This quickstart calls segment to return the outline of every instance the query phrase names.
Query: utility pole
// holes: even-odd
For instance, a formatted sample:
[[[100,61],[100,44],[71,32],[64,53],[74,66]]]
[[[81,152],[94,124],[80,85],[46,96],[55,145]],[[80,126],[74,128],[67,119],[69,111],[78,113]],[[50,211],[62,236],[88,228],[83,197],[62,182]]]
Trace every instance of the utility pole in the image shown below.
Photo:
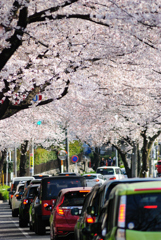
[[[30,175],[33,176],[34,174],[34,141],[32,137],[31,141],[31,145],[30,156]]]
[[[17,177],[17,149],[15,145],[14,150],[14,177]]]
[[[68,130],[66,126],[65,131],[65,136],[66,150],[67,153],[66,158],[66,171],[69,172],[69,149],[68,136]]]
[[[8,185],[8,158],[9,152],[8,154],[8,149],[7,149],[6,162],[6,185]]]

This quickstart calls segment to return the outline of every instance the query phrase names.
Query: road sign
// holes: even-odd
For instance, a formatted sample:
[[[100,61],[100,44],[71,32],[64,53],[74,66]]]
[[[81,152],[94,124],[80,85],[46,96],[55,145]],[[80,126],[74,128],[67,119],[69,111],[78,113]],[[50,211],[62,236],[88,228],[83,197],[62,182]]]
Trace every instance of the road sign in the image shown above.
[[[77,157],[79,156],[74,155],[74,157],[73,155],[71,159],[73,163],[77,163],[79,158]]]
[[[58,153],[58,158],[61,160],[65,160],[67,155],[67,151],[63,150],[60,150]]]

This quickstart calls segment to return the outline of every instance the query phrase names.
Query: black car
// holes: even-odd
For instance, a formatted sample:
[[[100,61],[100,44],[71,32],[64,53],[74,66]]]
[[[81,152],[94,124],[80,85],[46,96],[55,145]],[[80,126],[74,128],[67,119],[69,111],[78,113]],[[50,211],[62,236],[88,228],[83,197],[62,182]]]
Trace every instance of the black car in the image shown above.
[[[34,229],[35,233],[41,235],[45,234],[46,226],[49,226],[49,223],[50,211],[46,210],[47,205],[51,205],[53,206],[60,190],[65,188],[80,187],[85,187],[86,185],[86,179],[82,176],[72,176],[68,175],[70,176],[59,176],[49,177],[43,178],[41,182],[40,189],[39,204],[35,205],[32,210],[32,222],[29,224],[34,227]]]
[[[82,210],[78,220],[77,221],[74,230],[74,236],[75,240],[80,240],[84,239],[88,240],[89,239],[88,236],[84,236],[82,233],[82,229],[85,228],[89,228],[91,224],[95,222],[96,218],[97,217],[93,214],[92,213],[92,206],[93,206],[95,210],[98,206],[98,194],[100,187],[99,184],[95,185],[87,195],[84,201]],[[77,216],[79,212],[79,209],[76,208],[74,208],[73,212],[74,210]]]
[[[34,198],[37,193],[38,190],[37,190],[40,185],[41,184],[37,184],[33,185],[29,185],[25,191],[23,196],[21,200],[21,202],[19,208],[19,226],[22,227],[27,227],[27,226],[29,222],[29,209],[30,205]]]

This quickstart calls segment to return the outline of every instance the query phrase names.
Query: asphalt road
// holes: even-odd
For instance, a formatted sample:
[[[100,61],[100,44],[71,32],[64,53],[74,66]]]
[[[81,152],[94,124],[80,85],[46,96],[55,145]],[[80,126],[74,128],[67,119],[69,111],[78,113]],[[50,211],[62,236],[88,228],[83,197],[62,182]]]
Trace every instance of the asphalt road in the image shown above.
[[[10,208],[8,202],[0,202],[0,240],[18,239],[20,240],[29,239],[39,240],[39,239],[43,240],[50,239],[50,235],[49,228],[47,228],[46,235],[42,236],[36,235],[34,232],[30,231],[29,227],[25,228],[20,228],[19,226],[19,222],[18,217],[12,217],[12,213]]]

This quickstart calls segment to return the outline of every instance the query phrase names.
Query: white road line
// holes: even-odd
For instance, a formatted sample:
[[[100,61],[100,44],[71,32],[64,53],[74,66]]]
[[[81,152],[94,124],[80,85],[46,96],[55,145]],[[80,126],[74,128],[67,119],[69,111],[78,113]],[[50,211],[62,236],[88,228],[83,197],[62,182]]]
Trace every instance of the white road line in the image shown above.
[[[15,221],[12,220],[12,221],[14,224],[23,235],[27,238],[31,238],[28,233],[23,231],[23,229],[19,227],[19,223],[18,225]]]

